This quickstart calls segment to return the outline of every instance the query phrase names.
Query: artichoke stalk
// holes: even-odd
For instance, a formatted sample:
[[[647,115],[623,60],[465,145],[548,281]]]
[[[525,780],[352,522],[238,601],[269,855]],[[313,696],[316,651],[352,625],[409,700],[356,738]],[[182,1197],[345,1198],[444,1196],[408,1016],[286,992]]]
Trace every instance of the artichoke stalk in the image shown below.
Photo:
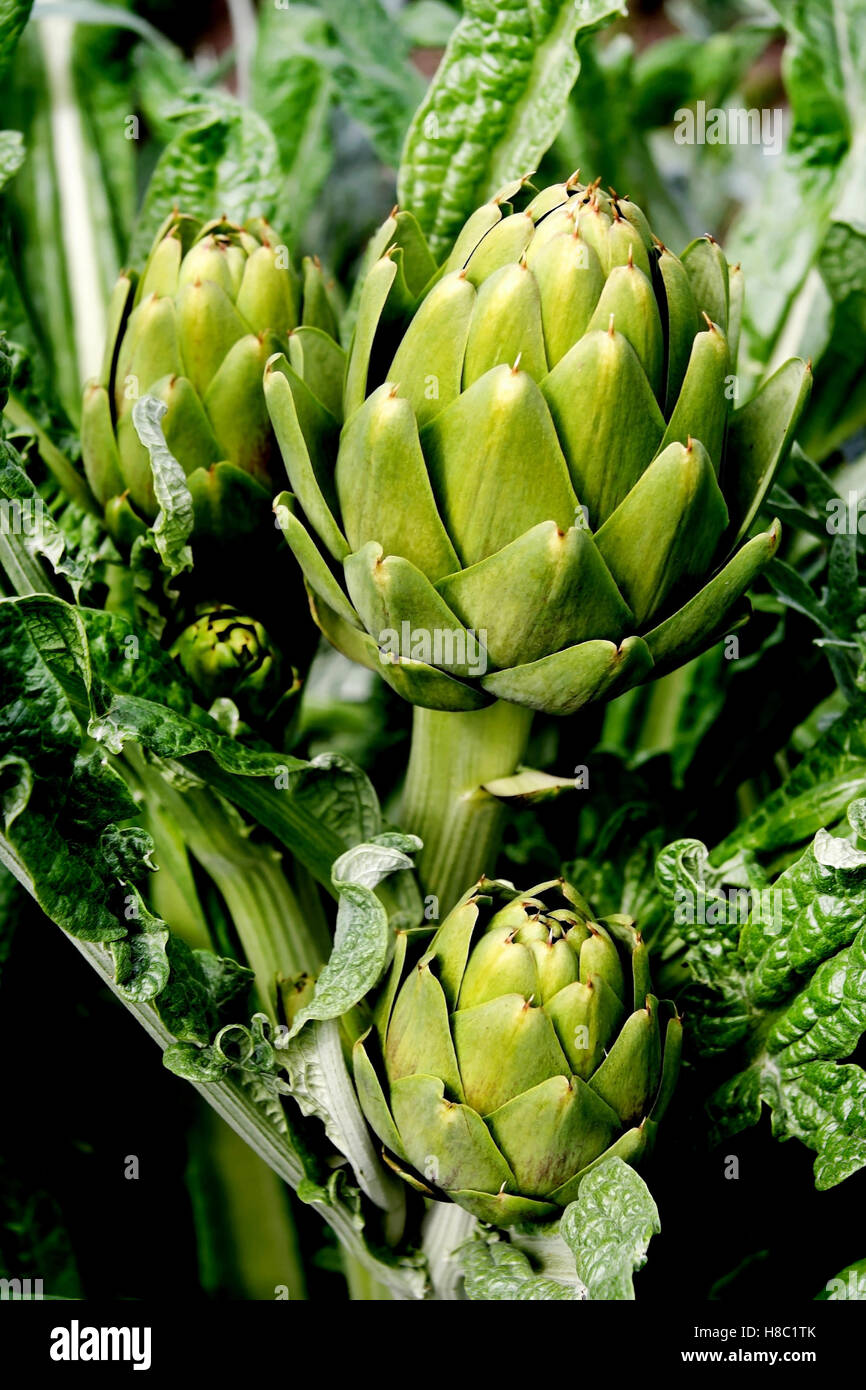
[[[476,781],[459,782],[459,767],[474,768],[484,742],[487,779],[510,775],[522,759],[532,710],[568,715],[676,668],[729,632],[749,615],[745,590],[778,549],[779,522],[749,538],[758,509],[789,446],[811,384],[808,365],[789,360],[748,403],[734,409],[736,353],[743,299],[742,277],[710,236],[695,240],[679,259],[654,238],[638,206],[575,180],[539,191],[523,206],[526,180],[515,182],[470,216],[445,263],[437,267],[413,216],[397,211],[373,238],[349,351],[272,357],[265,368],[265,396],[293,490],[277,499],[277,515],[305,577],[315,620],[334,646],[375,671],[418,708],[404,824],[439,848],[422,859],[422,872],[450,906],[460,886],[490,866],[498,829]],[[469,833],[476,815],[487,816],[484,834]]]
[[[129,541],[155,519],[158,509],[149,454],[136,433],[132,412],[136,400],[149,393],[167,406],[162,424],[168,448],[183,468],[193,501],[196,533],[223,541],[263,526],[276,483],[274,469],[278,457],[261,386],[263,368],[269,356],[280,349],[300,354],[309,337],[334,335],[337,321],[319,263],[306,260],[302,279],[275,233],[262,218],[239,227],[223,218],[202,225],[198,220],[174,211],[160,229],[140,276],[132,269],[120,275],[109,308],[110,327],[101,374],[85,386],[82,413],[82,449],[86,478],[116,539]],[[290,349],[289,336],[296,333],[301,341]]]
[[[595,921],[590,907],[572,886],[560,879],[519,894],[510,884],[482,880],[463,896],[417,961],[411,960],[408,934],[400,934],[392,971],[377,1004],[374,1026],[354,1044],[355,1082],[364,1112],[397,1170],[412,1185],[431,1196],[451,1199],[481,1219],[502,1226],[554,1219],[574,1197],[585,1174],[604,1157],[614,1154],[633,1164],[648,1150],[677,1079],[682,1026],[673,1005],[661,1003],[651,993],[646,949],[632,921],[623,915]]]

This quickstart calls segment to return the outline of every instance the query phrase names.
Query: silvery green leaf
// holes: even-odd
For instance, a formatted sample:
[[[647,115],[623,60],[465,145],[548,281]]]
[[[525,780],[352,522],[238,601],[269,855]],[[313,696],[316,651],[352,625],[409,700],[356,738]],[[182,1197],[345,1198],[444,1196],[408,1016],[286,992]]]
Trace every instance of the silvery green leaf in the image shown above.
[[[192,550],[188,542],[194,526],[194,511],[192,497],[182,468],[167,446],[161,422],[167,411],[166,404],[151,396],[144,396],[135,403],[132,413],[133,423],[141,443],[149,454],[154,483],[154,490],[160,509],[152,528],[152,534],[159,554],[172,577],[193,566]]]

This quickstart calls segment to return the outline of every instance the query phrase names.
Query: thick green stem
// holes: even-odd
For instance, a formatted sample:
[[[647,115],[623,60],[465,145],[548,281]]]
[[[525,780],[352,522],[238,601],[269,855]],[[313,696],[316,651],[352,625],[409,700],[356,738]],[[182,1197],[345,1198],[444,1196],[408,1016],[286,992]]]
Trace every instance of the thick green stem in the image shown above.
[[[253,970],[260,999],[271,1018],[276,1017],[276,979],[308,972],[316,975],[329,954],[330,944],[325,917],[314,913],[310,902],[301,907],[280,854],[269,845],[256,842],[235,812],[209,790],[194,788],[181,792],[144,760],[133,753],[128,754],[148,798],[174,819],[189,849],[222,893],[242,946],[248,966]]]
[[[524,755],[532,719],[532,710],[499,701],[488,708],[468,713],[446,713],[416,707],[401,819],[403,829],[420,836],[425,844],[417,862],[424,890],[438,898],[440,917],[484,873],[493,875],[504,813],[501,803],[483,789],[485,783],[514,774]]]

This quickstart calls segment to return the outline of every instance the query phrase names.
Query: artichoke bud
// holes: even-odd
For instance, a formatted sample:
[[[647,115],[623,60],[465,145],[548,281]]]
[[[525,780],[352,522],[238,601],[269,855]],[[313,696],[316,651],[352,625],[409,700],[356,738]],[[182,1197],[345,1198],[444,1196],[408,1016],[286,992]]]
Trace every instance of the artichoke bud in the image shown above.
[[[169,410],[162,422],[167,444],[189,481],[195,513],[194,535],[225,539],[271,525],[269,498],[276,489],[275,440],[264,397],[262,375],[267,357],[284,347],[302,319],[300,283],[287,251],[261,218],[242,228],[221,217],[203,226],[196,220],[174,212],[159,231],[139,281],[132,271],[120,277],[109,307],[109,331],[100,383],[107,392],[109,411],[88,385],[84,406],[83,452],[85,469],[98,486],[98,497],[106,508],[121,491],[146,522],[156,515],[151,462],[131,423],[133,405],[150,393],[165,401]],[[307,277],[311,300],[304,321],[316,320],[335,337],[337,321],[319,265]],[[328,350],[310,351],[310,362],[324,363],[331,378],[342,378],[343,353],[332,337]],[[113,470],[109,433],[114,433],[116,464]],[[124,508],[110,507],[115,518]]]
[[[480,1217],[499,1225],[550,1219],[572,1200],[586,1170],[609,1150],[635,1162],[652,1137],[677,1073],[679,1031],[674,1010],[649,997],[630,1013],[633,988],[624,989],[637,936],[624,923],[616,941],[596,922],[584,929],[550,883],[523,897],[508,886],[482,883],[446,918],[419,966],[399,955],[376,1010],[382,1053],[370,1048],[370,1034],[356,1042],[353,1057],[359,1098],[366,1117],[392,1156],[394,1165],[414,1187],[422,1181]],[[662,1082],[662,1031],[666,1050]]]
[[[222,605],[202,612],[179,635],[171,649],[186,673],[208,703],[221,698],[230,698],[257,717],[264,717],[270,712],[282,692],[280,656],[261,624],[253,618],[239,614]]]
[[[266,399],[299,508],[285,536],[314,596],[313,611],[325,635],[351,658],[372,666],[404,697],[431,710],[472,711],[499,700],[565,715],[674,669],[713,644],[740,610],[742,595],[779,546],[777,524],[738,551],[789,447],[811,383],[806,364],[788,363],[743,407],[730,411],[725,393],[743,310],[742,283],[711,238],[698,239],[678,259],[653,237],[645,216],[630,200],[572,180],[535,192],[517,180],[471,214],[437,271],[414,218],[397,212],[374,239],[347,359],[288,345],[297,381],[275,380]],[[381,632],[404,631],[431,639],[398,643],[383,662]],[[484,662],[465,661],[453,644],[474,636]],[[305,268],[308,304],[319,302],[321,287],[310,263]]]

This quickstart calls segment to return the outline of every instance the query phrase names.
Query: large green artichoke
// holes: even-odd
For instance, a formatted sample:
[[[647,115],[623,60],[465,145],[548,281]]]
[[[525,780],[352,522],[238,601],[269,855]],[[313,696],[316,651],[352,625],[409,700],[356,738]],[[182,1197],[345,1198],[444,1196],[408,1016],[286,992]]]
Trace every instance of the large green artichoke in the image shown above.
[[[650,992],[647,951],[630,919],[618,915],[598,922],[580,895],[562,879],[538,886],[524,896],[506,884],[482,879],[453,909],[418,962],[407,963],[407,935],[401,933],[392,972],[376,1009],[375,1026],[354,1045],[355,1079],[364,1113],[398,1169],[412,1184],[450,1198],[484,1220],[501,1225],[550,1219],[572,1200],[585,1173],[603,1156],[616,1155],[633,1164],[648,1147],[677,1079],[682,1029],[673,1006],[659,1003]]]
[[[710,237],[696,240],[679,259],[653,239],[643,213],[633,203],[575,183],[547,187],[516,211],[524,184],[516,183],[471,215],[444,265],[437,267],[412,216],[395,213],[373,241],[346,366],[322,358],[305,372],[281,355],[268,362],[264,389],[294,494],[278,499],[278,517],[306,576],[315,618],[336,647],[373,669],[416,704],[442,710],[472,710],[498,699],[563,714],[676,667],[723,635],[744,616],[743,593],[778,547],[778,523],[740,546],[787,448],[809,388],[809,368],[790,360],[741,409],[731,409],[743,279]]]
[[[184,470],[193,499],[196,534],[227,538],[254,528],[268,514],[274,489],[275,446],[262,391],[262,372],[269,355],[288,346],[288,336],[298,331],[297,355],[309,339],[336,332],[336,321],[318,262],[305,261],[303,283],[273,230],[261,219],[239,226],[222,219],[202,225],[197,219],[174,212],[160,229],[140,278],[131,270],[121,274],[109,310],[110,331],[100,378],[84,387],[82,446],[86,477],[113,533],[122,539],[132,536],[155,518],[158,509],[149,454],[138,438],[132,414],[136,400],[149,393],[167,406],[162,422],[167,445]]]

